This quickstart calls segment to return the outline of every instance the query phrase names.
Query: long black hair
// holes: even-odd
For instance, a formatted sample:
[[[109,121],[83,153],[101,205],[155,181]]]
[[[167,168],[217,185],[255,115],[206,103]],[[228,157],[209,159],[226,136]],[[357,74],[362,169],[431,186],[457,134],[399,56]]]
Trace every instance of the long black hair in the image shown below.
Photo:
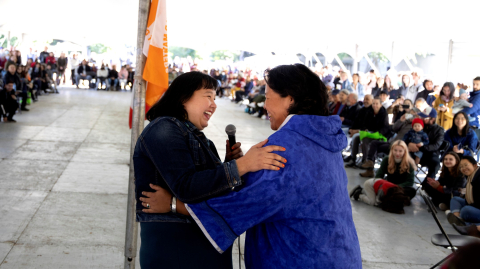
[[[279,94],[282,98],[289,96],[293,98],[294,102],[288,110],[289,114],[302,114],[324,116],[329,116],[328,103],[328,99],[327,88],[317,75],[304,65],[300,64],[295,64],[293,65],[280,65],[270,70],[266,70],[264,74],[265,80],[268,86],[275,92]]]
[[[451,82],[445,82],[443,86],[442,85],[442,90],[440,92],[440,98],[443,95],[445,95],[443,91],[444,86],[445,87],[449,87],[450,91],[450,96],[447,96],[449,100],[453,100],[454,93],[455,91],[455,87],[453,83]]]
[[[466,125],[465,126],[462,130],[461,132],[461,136],[463,137],[467,136],[468,133],[471,129],[471,125],[470,127],[468,116],[465,112],[461,111],[454,115],[453,122],[451,129],[451,135],[454,136],[458,136],[458,128],[455,123],[455,119],[457,118],[459,114],[462,114],[464,117],[466,121]]]
[[[188,118],[188,114],[184,107],[184,103],[188,101],[193,95],[195,91],[203,89],[212,89],[216,91],[218,84],[217,80],[204,73],[193,71],[181,75],[175,78],[165,93],[150,109],[146,115],[146,118],[150,121],[162,116],[169,116],[174,117],[182,121],[186,121]]]

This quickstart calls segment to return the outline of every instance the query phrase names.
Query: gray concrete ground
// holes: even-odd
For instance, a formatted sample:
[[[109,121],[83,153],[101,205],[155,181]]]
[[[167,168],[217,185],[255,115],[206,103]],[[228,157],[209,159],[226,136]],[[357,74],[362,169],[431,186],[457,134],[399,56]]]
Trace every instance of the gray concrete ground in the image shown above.
[[[123,250],[125,234],[126,198],[128,174],[130,134],[127,123],[131,96],[131,92],[110,92],[62,87],[57,95],[40,96],[40,100],[30,106],[30,111],[16,116],[17,123],[0,123],[0,268],[123,268]],[[430,244],[431,235],[440,231],[418,195],[404,215],[391,214],[352,200],[353,215],[360,241],[364,268],[427,268],[446,256],[450,252]],[[218,108],[205,133],[216,144],[221,156],[225,154],[225,126],[231,122],[237,126],[237,141],[242,142],[244,151],[272,134],[267,121],[252,117],[243,112],[244,108],[220,98],[217,102]],[[348,169],[349,189],[364,182],[357,174],[362,170]],[[441,211],[439,217],[447,232],[456,234]],[[238,268],[238,248],[234,247],[234,268]]]

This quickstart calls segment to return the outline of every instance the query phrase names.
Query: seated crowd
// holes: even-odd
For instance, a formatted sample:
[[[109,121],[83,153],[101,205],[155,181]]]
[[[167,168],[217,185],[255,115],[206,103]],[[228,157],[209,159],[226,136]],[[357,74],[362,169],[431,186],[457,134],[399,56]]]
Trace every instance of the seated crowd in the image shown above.
[[[426,175],[420,187],[430,196],[434,204],[447,213],[449,222],[461,233],[480,237],[480,174],[477,163],[473,157],[477,153],[479,144],[476,131],[479,127],[480,103],[480,77],[473,79],[473,90],[469,94],[465,85],[448,82],[441,87],[436,87],[430,79],[421,80],[417,72],[402,75],[401,84],[398,88],[394,86],[388,76],[384,78],[376,77],[373,70],[367,83],[361,83],[361,77],[357,74],[352,75],[352,82],[348,78],[347,73],[341,71],[335,76],[323,73],[319,75],[329,90],[329,107],[331,115],[338,115],[342,122],[342,128],[351,141],[344,158],[346,168],[365,169],[359,176],[369,178],[364,184],[351,190],[351,197],[371,205],[376,205],[388,212],[404,214],[404,206],[410,205],[410,201],[416,194],[417,190],[414,186],[417,169],[423,169]],[[212,69],[211,75],[218,80],[220,86],[217,95],[230,97],[233,102],[243,102],[248,103],[245,111],[259,117],[268,118],[268,114],[263,107],[265,100],[265,81],[247,73],[230,74]],[[375,173],[374,168],[378,161],[379,167]]]
[[[48,47],[38,55],[32,52],[27,55],[26,65],[22,65],[22,57],[20,51],[7,51],[3,53],[0,52],[0,117],[3,122],[16,122],[13,118],[17,110],[26,111],[30,111],[26,106],[37,101],[39,95],[50,93],[59,93],[57,87],[63,80],[64,85],[66,81],[65,73],[69,65],[71,70],[72,85],[79,85],[80,81],[88,82],[88,87],[98,89],[103,87],[105,90],[114,89],[116,90],[128,87],[131,89],[133,85],[134,71],[129,65],[124,65],[118,73],[114,64],[109,70],[108,65],[102,64],[98,71],[93,63],[88,64],[85,59],[78,66],[75,53],[70,60],[62,52],[59,57],[55,57],[54,52],[48,52]],[[95,83],[91,82],[95,79]]]

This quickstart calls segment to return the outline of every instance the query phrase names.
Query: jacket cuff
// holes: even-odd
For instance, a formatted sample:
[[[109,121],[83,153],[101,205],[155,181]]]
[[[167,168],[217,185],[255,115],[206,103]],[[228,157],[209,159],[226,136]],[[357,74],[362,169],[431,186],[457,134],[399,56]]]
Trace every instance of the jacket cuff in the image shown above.
[[[225,171],[227,179],[229,185],[232,190],[236,187],[241,186],[243,182],[239,174],[238,169],[236,162],[236,160],[233,160],[229,162],[226,162],[223,164]]]

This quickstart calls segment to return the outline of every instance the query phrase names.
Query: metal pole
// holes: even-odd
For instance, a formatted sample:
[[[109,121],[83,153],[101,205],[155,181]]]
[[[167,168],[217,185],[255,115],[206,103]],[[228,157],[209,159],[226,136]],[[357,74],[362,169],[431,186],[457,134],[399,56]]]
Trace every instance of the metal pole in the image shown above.
[[[9,48],[11,44],[10,39],[10,31],[8,31],[7,38],[7,50],[10,50],[10,48]]]
[[[359,55],[359,45],[357,44],[355,44],[355,53],[353,66],[352,71],[354,73],[358,73],[358,67],[359,59],[358,61]]]
[[[146,58],[143,54],[143,46],[147,25],[148,17],[151,1],[149,0],[139,0],[138,22],[137,43],[136,48],[137,52],[135,74],[135,80],[133,90],[134,97],[133,102],[132,128],[131,139],[130,165],[129,174],[128,196],[126,225],[125,246],[125,250],[124,254],[125,258],[124,267],[126,269],[134,269],[137,250],[138,224],[136,220],[135,180],[134,175],[133,154],[137,139],[144,127],[145,111],[145,101],[146,83],[142,77]]]
[[[449,79],[449,73],[450,65],[452,61],[453,45],[453,40],[449,40],[448,57],[447,67],[446,78],[447,82]]]

